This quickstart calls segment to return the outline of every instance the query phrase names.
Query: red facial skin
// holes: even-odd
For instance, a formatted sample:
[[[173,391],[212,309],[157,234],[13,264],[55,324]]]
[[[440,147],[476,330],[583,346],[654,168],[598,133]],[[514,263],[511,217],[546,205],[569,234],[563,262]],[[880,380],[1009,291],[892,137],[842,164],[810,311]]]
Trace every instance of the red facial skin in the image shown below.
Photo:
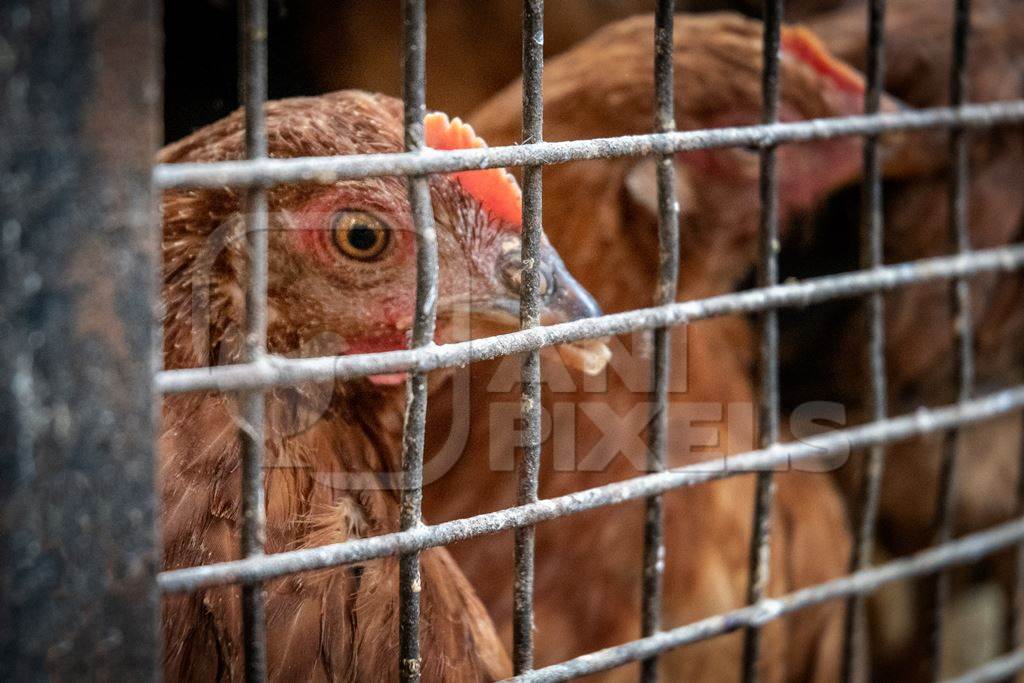
[[[333,187],[317,194],[295,212],[288,242],[293,248],[327,271],[335,270],[346,257],[339,252],[333,237],[333,224],[338,211],[360,211],[375,215],[392,225],[396,218],[405,218],[399,204],[390,200],[388,195],[365,195],[347,187],[337,188]],[[410,318],[408,296],[400,291],[378,300],[374,306],[378,319],[377,332],[346,339],[346,347],[337,351],[345,355],[383,352],[407,348],[409,343],[408,322]],[[410,230],[392,229],[388,247],[382,256],[391,264],[407,266],[415,261],[415,236]],[[407,379],[407,372],[369,376],[371,383],[383,386],[400,385]]]
[[[328,352],[347,354],[383,352],[408,348],[415,300],[416,237],[405,198],[404,183],[395,179],[382,179],[376,182],[344,183],[316,191],[295,210],[287,212],[284,246],[293,256],[286,271],[304,273],[285,299],[309,298],[309,287],[319,283],[352,293],[345,302],[346,315],[361,312],[360,323],[335,326],[361,331],[358,335],[345,334],[345,344]],[[510,242],[517,251],[520,226],[495,217],[460,190],[460,183],[446,176],[432,180],[432,196],[439,243],[439,260],[442,272],[438,285],[441,300],[465,300],[471,296],[486,308],[489,295],[509,296],[495,281],[495,263]],[[389,229],[390,239],[385,251],[371,262],[361,263],[340,253],[333,234],[337,213],[344,211],[364,212],[380,219]],[[407,374],[372,375],[368,380],[379,385],[401,385]],[[442,305],[436,333],[439,338],[451,336]],[[381,192],[382,186],[391,189],[396,184],[398,192]],[[321,318],[329,318],[329,311],[320,311]]]

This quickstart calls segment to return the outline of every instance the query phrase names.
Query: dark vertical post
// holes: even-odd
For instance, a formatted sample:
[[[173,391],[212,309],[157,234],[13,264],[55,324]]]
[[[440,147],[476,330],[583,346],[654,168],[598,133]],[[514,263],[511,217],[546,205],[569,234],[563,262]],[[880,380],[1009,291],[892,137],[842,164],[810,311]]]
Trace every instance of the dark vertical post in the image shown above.
[[[861,267],[867,271],[884,266],[884,221],[882,199],[882,178],[878,135],[869,135],[864,138],[863,155],[864,176],[861,221]],[[875,445],[870,450],[859,493],[860,509],[851,559],[851,573],[868,568],[871,564],[885,454],[885,445]],[[875,291],[865,300],[868,330],[867,369],[871,380],[866,392],[866,403],[871,409],[874,420],[884,420],[887,413],[887,387],[885,353],[885,311],[883,294]],[[885,71],[884,34],[885,0],[871,0],[868,10],[867,86],[865,100],[865,114],[875,114],[879,111]],[[850,682],[863,678],[855,667],[864,661],[863,643],[858,637],[859,625],[864,623],[864,595],[856,594],[849,599],[846,605],[843,662],[843,678]]]
[[[762,314],[760,348],[760,397],[758,421],[759,443],[762,448],[768,448],[778,443],[779,433],[779,338],[777,309],[769,309]],[[769,287],[778,283],[779,230],[778,225],[778,186],[776,168],[776,147],[767,145],[760,152],[760,196],[761,202],[760,259],[757,276],[759,287]],[[773,472],[767,470],[758,472],[757,476],[749,569],[748,602],[755,603],[763,598],[768,581],[770,561],[770,528],[774,489]],[[762,89],[762,122],[771,124],[778,121],[780,24],[783,11],[783,0],[765,0],[763,9],[764,17]],[[744,655],[744,680],[754,682],[758,677],[759,627],[750,627],[745,632]]]
[[[520,306],[520,323],[523,330],[540,324],[540,286],[539,249],[542,231],[542,166],[524,166],[523,172],[522,243],[522,282]],[[523,354],[521,372],[521,407],[523,422],[521,458],[517,464],[517,505],[535,502],[538,496],[538,483],[541,453],[541,376],[539,352],[535,350]],[[524,144],[543,141],[543,0],[524,0],[522,34],[523,84],[523,114],[522,137]],[[533,668],[533,635],[534,617],[533,600],[535,537],[534,526],[516,528],[514,544],[515,571],[513,629],[513,673],[520,674]]]
[[[429,188],[429,176],[417,176],[408,178],[408,192],[416,234],[417,258],[416,299],[411,343],[413,347],[422,347],[433,343],[435,323],[438,261],[436,237]],[[406,151],[418,151],[424,147],[425,79],[426,22],[424,0],[403,0],[404,49],[403,54],[404,80],[403,84],[405,144]],[[423,447],[428,393],[428,378],[426,373],[413,373],[407,383],[407,398],[403,442],[403,482],[400,517],[400,529],[407,530],[422,524]],[[420,677],[420,662],[419,638],[421,581],[419,551],[402,554],[399,559],[400,607],[399,670],[402,681],[418,681]]]
[[[0,666],[5,680],[155,680],[159,671],[159,606],[155,578],[159,562],[156,526],[152,327],[158,234],[149,174],[160,139],[160,48],[158,4],[144,0],[116,0],[95,4],[28,0],[0,5],[0,88],[5,96],[0,111]]]
[[[968,133],[963,127],[953,126],[950,135],[950,153],[949,234],[958,254],[967,254],[971,248],[967,211],[969,186],[968,169]],[[970,291],[968,281],[962,278],[954,281],[951,291],[951,303],[957,354],[957,401],[968,401],[974,393],[973,327],[970,306]],[[956,451],[959,429],[953,429],[946,433],[943,443],[939,477],[938,501],[935,518],[935,544],[943,544],[953,537],[953,519]],[[965,104],[967,83],[967,50],[970,27],[970,0],[956,0],[950,85],[950,105],[955,107]],[[936,578],[932,622],[931,662],[933,679],[938,680],[941,675],[941,662],[943,614],[949,597],[950,587],[948,571],[940,571]]]
[[[243,0],[239,14],[241,44],[239,87],[244,109],[246,159],[260,159],[267,157],[267,140],[264,109],[267,96],[267,0]],[[241,395],[243,422],[240,432],[242,448],[242,554],[247,557],[261,556],[265,553],[264,454],[264,426],[265,396],[262,391],[252,391]],[[245,306],[245,361],[250,362],[261,360],[266,352],[268,251],[268,222],[266,189],[262,185],[246,188],[244,199],[245,229],[249,270]],[[242,586],[242,605],[245,671],[247,682],[266,681],[266,624],[264,587],[259,582]]]
[[[656,306],[670,303],[676,299],[679,265],[679,211],[675,190],[674,154],[666,154],[657,159],[659,241],[658,286],[654,297]],[[660,628],[660,619],[664,565],[664,550],[662,497],[658,495],[646,499],[642,595],[641,636],[653,636]],[[659,0],[656,11],[654,45],[654,68],[655,102],[654,130],[659,133],[675,131],[673,50],[674,38],[674,0]],[[648,471],[657,472],[665,469],[668,425],[668,391],[671,367],[671,328],[660,328],[653,332],[654,350],[652,365],[651,418],[648,437]],[[641,681],[657,680],[657,656],[641,661]]]

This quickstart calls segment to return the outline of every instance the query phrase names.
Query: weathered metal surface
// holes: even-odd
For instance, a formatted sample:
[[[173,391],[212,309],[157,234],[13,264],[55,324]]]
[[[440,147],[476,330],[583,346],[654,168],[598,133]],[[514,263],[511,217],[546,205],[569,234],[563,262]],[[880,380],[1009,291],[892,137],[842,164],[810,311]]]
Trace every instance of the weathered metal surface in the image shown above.
[[[587,339],[684,324],[739,313],[754,313],[774,307],[804,307],[821,302],[864,295],[877,291],[890,291],[913,284],[998,272],[1020,271],[1024,265],[1024,245],[1010,245],[953,256],[932,258],[886,266],[870,271],[862,270],[721,295],[532,328],[467,342],[457,342],[416,350],[390,351],[344,356],[293,359],[271,355],[258,363],[228,365],[211,368],[165,370],[157,374],[157,390],[166,393],[213,390],[235,391],[274,386],[285,386],[334,378],[343,379],[405,371],[424,372],[444,367],[457,367],[514,353]]]
[[[431,346],[435,331],[438,265],[437,241],[427,176],[408,178],[408,195],[416,236],[416,296],[411,341],[413,351]],[[404,0],[402,4],[403,28],[403,117],[405,150],[417,152],[424,148],[425,84],[426,34],[426,8],[424,0]],[[428,389],[426,373],[415,373],[410,376],[407,391],[402,457],[402,485],[399,523],[403,532],[422,526],[422,500],[424,433],[427,415]],[[422,663],[419,638],[421,621],[421,567],[418,549],[399,556],[399,676],[402,683],[419,683]]]
[[[656,306],[674,302],[677,296],[680,255],[679,205],[675,190],[675,161],[673,155],[662,155],[657,161],[658,224],[659,245],[658,278],[654,299]],[[644,543],[641,592],[641,637],[651,637],[660,630],[665,550],[663,502],[661,496],[652,496],[645,501]],[[669,380],[671,369],[671,327],[653,330],[653,344],[650,424],[648,432],[648,472],[663,471],[667,460],[669,426],[668,413]],[[655,14],[654,59],[655,109],[654,132],[662,133],[675,131],[675,88],[673,47],[674,43],[675,0],[659,0]],[[658,657],[642,659],[640,679],[643,683],[658,681]]]
[[[516,461],[516,502],[518,506],[538,501],[542,440],[542,422],[541,371],[539,350],[533,349],[521,354],[521,416],[523,423],[520,457]],[[523,168],[522,244],[521,255],[523,265],[520,304],[520,328],[526,330],[540,326],[540,284],[541,280],[539,252],[542,232],[542,166],[529,165]],[[513,584],[512,656],[514,673],[519,674],[532,670],[534,657],[534,630],[535,528],[530,525],[516,528],[514,535],[513,561],[515,574]],[[525,0],[522,4],[522,62],[523,66],[522,123],[522,143],[543,142],[544,0]]]
[[[0,4],[0,401],[0,666],[3,680],[70,679],[142,680],[156,678],[158,663],[152,375],[152,299],[156,239],[149,175],[158,141],[158,47],[156,3],[145,0],[87,2],[28,0]]]
[[[881,156],[878,136],[868,136],[864,138],[863,155],[864,178],[862,188],[860,265],[866,271],[884,266],[884,215]],[[850,572],[866,569],[872,564],[886,452],[884,443],[870,448],[856,499],[851,507],[852,517],[855,521],[855,539],[851,549]],[[887,415],[887,373],[885,353],[885,301],[882,292],[873,292],[865,300],[868,339],[865,368],[870,381],[864,392],[865,405],[870,406],[874,420],[883,420]],[[871,0],[867,13],[868,47],[866,76],[865,113],[870,115],[879,112],[885,69],[884,25],[886,0]],[[859,663],[867,662],[866,639],[858,635],[866,625],[865,596],[856,594],[848,600],[844,617],[843,682],[850,683],[861,680],[864,675]]]
[[[159,165],[154,170],[154,183],[164,188],[309,182],[330,183],[340,179],[352,179],[381,176],[416,175],[474,169],[532,165],[548,165],[595,159],[644,156],[730,147],[761,147],[860,135],[879,135],[890,132],[953,127],[980,128],[1019,124],[1024,120],[1024,101],[1014,100],[951,108],[943,107],[887,113],[746,126],[571,140],[474,149],[278,159],[268,159],[256,162],[245,161],[199,162]]]

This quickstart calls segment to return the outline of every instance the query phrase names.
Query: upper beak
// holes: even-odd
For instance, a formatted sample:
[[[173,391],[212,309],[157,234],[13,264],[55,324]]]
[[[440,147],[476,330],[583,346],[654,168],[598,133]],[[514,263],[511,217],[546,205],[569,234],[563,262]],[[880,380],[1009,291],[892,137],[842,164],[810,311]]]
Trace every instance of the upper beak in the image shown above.
[[[545,240],[540,247],[540,321],[543,326],[600,316],[602,312],[594,298],[571,274],[554,248]],[[518,243],[512,247],[506,247],[503,254],[497,259],[499,289],[504,291],[490,299],[487,312],[491,318],[518,322],[522,281],[522,265]],[[559,347],[560,355],[567,364],[589,374],[595,374],[604,368],[610,356],[610,352],[603,339],[581,341]]]
[[[584,289],[568,270],[554,249],[546,249],[541,261],[541,275],[543,282],[541,286],[542,298],[541,323],[547,325],[600,316],[602,312],[596,301],[588,291]]]
[[[568,270],[555,250],[545,242],[540,249],[540,320],[543,325],[562,323],[601,315],[601,310],[594,298],[578,283]],[[512,248],[508,246],[497,260],[495,291],[487,305],[494,318],[507,319],[513,316],[518,322],[523,268],[517,240]]]

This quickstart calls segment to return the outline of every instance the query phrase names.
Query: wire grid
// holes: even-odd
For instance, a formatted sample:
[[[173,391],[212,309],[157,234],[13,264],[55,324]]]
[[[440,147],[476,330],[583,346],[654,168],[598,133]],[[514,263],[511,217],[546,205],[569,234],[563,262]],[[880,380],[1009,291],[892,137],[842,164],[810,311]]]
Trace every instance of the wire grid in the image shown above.
[[[425,28],[424,0],[403,2],[405,153],[269,160],[263,109],[267,96],[267,0],[242,0],[240,89],[245,107],[246,161],[156,166],[153,180],[157,188],[245,186],[244,206],[250,264],[246,304],[246,358],[238,365],[159,371],[155,382],[158,392],[234,391],[244,396],[242,560],[161,572],[157,581],[164,594],[242,584],[246,678],[252,682],[266,679],[263,582],[277,577],[390,556],[400,557],[400,674],[403,680],[419,680],[419,552],[465,539],[514,528],[516,572],[513,657],[516,680],[563,680],[640,661],[642,681],[655,680],[659,653],[743,628],[745,680],[757,681],[759,629],[772,619],[829,600],[848,600],[843,677],[851,681],[860,645],[853,636],[866,595],[887,582],[936,575],[932,654],[935,677],[942,634],[941,609],[949,591],[946,570],[1012,546],[1018,550],[1018,586],[1012,644],[1022,646],[1021,603],[1024,597],[1024,517],[952,541],[951,503],[956,429],[1024,409],[1024,384],[978,398],[974,394],[968,279],[977,274],[1020,271],[1024,265],[1024,244],[972,251],[967,224],[968,128],[1024,122],[1024,101],[965,105],[970,0],[956,0],[950,107],[879,114],[884,68],[884,0],[871,0],[867,12],[869,47],[864,116],[778,124],[778,66],[782,0],[764,1],[763,125],[675,132],[672,52],[674,1],[658,0],[655,25],[655,120],[652,134],[554,143],[542,142],[543,0],[523,0],[523,145],[442,152],[423,147]],[[386,175],[406,177],[417,237],[416,309],[410,350],[335,357],[284,359],[266,354],[267,268],[267,186],[291,182],[329,182]],[[274,387],[398,372],[410,372],[405,435],[400,532],[264,556],[263,443],[264,391]],[[537,253],[541,231],[541,174],[544,165],[578,160],[650,155],[658,157],[659,275],[654,307],[550,326],[539,326]],[[538,499],[540,432],[538,352],[542,347],[641,330],[654,331],[649,474],[554,498]],[[646,500],[641,638],[542,669],[533,669],[533,526],[540,522],[641,498]],[[432,345],[438,260],[427,176],[432,173],[523,165],[523,258],[525,264],[521,303],[521,331],[470,342]],[[516,507],[435,525],[424,525],[421,512],[424,422],[429,371],[522,352],[522,385],[525,420]],[[665,470],[670,328],[737,312],[761,314],[759,449],[731,457],[715,471],[706,463]],[[671,490],[753,472],[758,479],[751,551],[749,606],[669,630],[660,629],[663,540],[661,495]],[[679,152],[735,146],[757,146],[761,159],[761,246],[756,289],[676,303],[679,257],[678,207],[674,195],[672,155]],[[800,442],[779,443],[778,309],[862,296],[869,313],[867,396],[875,421]],[[778,285],[777,145],[852,135],[864,135],[864,195],[861,270]],[[773,468],[846,450],[869,449],[850,575],[773,599],[766,598]],[[950,129],[951,195],[950,231],[957,247],[955,255],[883,266],[883,218],[879,136],[885,132],[935,127]],[[906,285],[949,280],[956,317],[959,391],[955,403],[898,417],[887,415],[883,293]],[[885,446],[894,441],[932,433],[946,433],[934,548],[875,567],[870,564]],[[994,681],[1024,668],[1024,650],[1018,649],[954,680]],[[1024,514],[1024,474],[1018,510]]]

